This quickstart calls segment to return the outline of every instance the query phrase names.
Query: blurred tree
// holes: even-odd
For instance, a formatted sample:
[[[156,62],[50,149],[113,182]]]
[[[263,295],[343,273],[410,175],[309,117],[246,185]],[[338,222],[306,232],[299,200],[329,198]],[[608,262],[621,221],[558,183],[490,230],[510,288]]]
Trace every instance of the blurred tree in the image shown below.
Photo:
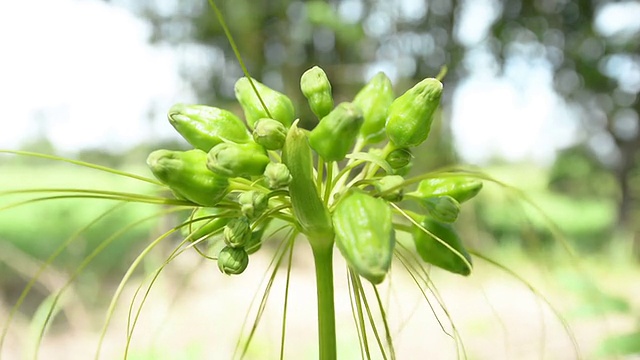
[[[603,14],[611,9],[624,12],[625,6],[638,6],[635,1],[593,0],[433,0],[425,1],[405,0],[257,1],[245,0],[223,1],[218,2],[252,74],[263,82],[292,96],[303,120],[313,118],[298,90],[299,75],[314,64],[321,64],[332,80],[337,101],[349,100],[351,94],[377,70],[384,69],[393,79],[399,92],[418,79],[437,74],[444,64],[449,68],[443,102],[450,102],[456,83],[471,71],[488,71],[497,75],[514,59],[538,60],[548,64],[554,75],[556,91],[567,99],[581,116],[582,141],[589,150],[578,154],[589,164],[614,175],[619,192],[618,221],[620,226],[640,232],[632,216],[638,195],[633,189],[632,176],[639,171],[640,133],[638,121],[640,110],[640,27],[619,27],[613,30],[600,25]],[[241,74],[238,64],[232,56],[228,42],[206,1],[170,2],[159,0],[130,1],[120,0],[150,19],[154,29],[152,41],[174,43],[184,56],[184,75],[197,89],[203,102],[226,106],[223,102],[233,100],[233,83]],[[434,153],[449,155],[428,166],[441,165],[454,161],[455,155],[447,138],[450,131],[445,128],[438,133],[445,140],[432,144]],[[593,180],[589,177],[575,178],[571,181],[584,184]],[[558,167],[569,162],[560,156]]]
[[[559,152],[550,172],[549,181],[549,189],[580,199],[609,198],[617,196],[618,192],[615,176],[609,171],[605,169],[590,149],[584,144],[578,144],[578,145],[565,149]]]
[[[640,251],[640,228],[633,216],[640,195],[632,186],[632,179],[640,164],[640,97],[640,28],[621,27],[617,24],[606,24],[603,18],[606,11],[622,14],[626,11],[638,11],[639,3],[630,1],[624,2],[602,0],[556,1],[534,0],[501,1],[501,16],[492,29],[493,36],[502,44],[497,53],[504,62],[511,56],[542,56],[553,66],[556,90],[573,104],[580,115],[586,150],[581,152],[569,151],[558,158],[557,168],[564,164],[568,167],[579,167],[578,163],[589,164],[593,171],[605,170],[614,175],[618,186],[618,224],[622,227],[636,232],[636,250]],[[590,186],[598,183],[598,177],[574,177],[574,186]]]

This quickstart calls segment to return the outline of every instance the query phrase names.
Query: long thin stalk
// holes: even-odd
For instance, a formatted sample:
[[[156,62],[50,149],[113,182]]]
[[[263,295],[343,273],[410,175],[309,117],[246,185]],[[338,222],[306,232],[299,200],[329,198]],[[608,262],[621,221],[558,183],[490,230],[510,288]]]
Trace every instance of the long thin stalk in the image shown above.
[[[316,276],[318,319],[319,351],[319,360],[335,360],[337,355],[336,348],[335,314],[334,297],[333,266],[333,246],[316,246],[312,248],[314,257]]]

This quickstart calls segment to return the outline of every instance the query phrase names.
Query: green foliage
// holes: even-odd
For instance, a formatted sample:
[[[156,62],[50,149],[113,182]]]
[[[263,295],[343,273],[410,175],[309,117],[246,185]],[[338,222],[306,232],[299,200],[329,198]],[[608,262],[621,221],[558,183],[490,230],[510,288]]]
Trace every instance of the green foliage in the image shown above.
[[[612,336],[606,339],[600,346],[598,353],[604,356],[621,356],[640,355],[640,331]]]
[[[549,180],[549,188],[563,194],[577,198],[613,198],[619,191],[615,178],[610,172],[606,171],[598,161],[594,157],[590,150],[581,145],[566,149],[560,152],[550,171]]]
[[[62,199],[53,201],[40,201],[20,207],[0,211],[0,241],[9,243],[26,254],[38,260],[44,260],[59,246],[79,230],[87,226],[97,217],[114,207],[116,203],[104,202],[97,202],[93,199]],[[124,180],[85,169],[79,169],[67,166],[3,166],[3,176],[0,180],[0,188],[5,190],[24,188],[39,188],[45,183],[50,187],[72,188],[76,186],[84,188],[118,188],[128,183]],[[113,233],[136,220],[155,213],[157,209],[147,205],[129,204],[108,215],[103,219],[82,233],[70,251],[64,253],[56,260],[55,265],[66,270],[71,270],[94,249]],[[133,255],[140,246],[139,239],[147,238],[159,219],[155,219],[134,228],[118,239],[95,260],[92,270],[101,276],[108,276],[110,271],[117,270],[130,263]],[[0,207],[30,198],[24,195],[4,196],[1,200]],[[135,186],[126,185],[133,190],[146,191],[147,187],[138,185]],[[29,173],[28,178],[20,174]]]

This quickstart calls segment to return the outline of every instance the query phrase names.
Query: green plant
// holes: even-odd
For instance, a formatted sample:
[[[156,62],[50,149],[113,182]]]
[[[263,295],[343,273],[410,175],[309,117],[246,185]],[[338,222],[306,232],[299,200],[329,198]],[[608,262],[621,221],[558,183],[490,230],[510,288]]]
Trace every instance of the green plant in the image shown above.
[[[166,212],[189,209],[193,213],[182,223],[151,242],[133,263],[113,297],[105,325],[106,330],[124,285],[147,254],[174,232],[184,232],[184,239],[153,276],[154,281],[165,266],[186,250],[195,249],[207,259],[215,260],[224,274],[241,274],[249,264],[249,256],[283,229],[287,230],[283,247],[276,260],[280,265],[285,255],[293,256],[293,242],[299,234],[307,238],[312,249],[316,270],[320,359],[333,359],[337,357],[333,286],[333,250],[336,243],[348,265],[357,326],[364,353],[370,358],[370,345],[367,339],[367,322],[375,334],[377,345],[383,357],[395,357],[384,309],[375,285],[383,281],[389,270],[393,254],[420,281],[428,282],[426,264],[417,260],[402,242],[396,241],[395,232],[413,236],[420,257],[427,262],[452,272],[467,275],[472,270],[471,258],[451,226],[428,220],[455,222],[460,203],[478,194],[482,174],[446,169],[409,177],[406,172],[411,163],[411,149],[426,140],[442,91],[441,77],[426,79],[392,102],[389,96],[390,87],[379,74],[357,95],[352,103],[333,107],[327,96],[327,77],[310,78],[310,91],[302,89],[319,121],[317,127],[309,132],[297,126],[290,100],[284,95],[254,81],[248,72],[236,85],[236,94],[245,114],[248,128],[253,130],[253,141],[232,115],[197,105],[175,105],[168,114],[172,124],[196,149],[187,151],[159,150],[149,156],[148,165],[159,181],[80,162],[76,164],[136,179],[158,186],[158,195],[78,189],[57,189],[68,197],[87,197],[118,201],[148,203],[170,207]],[[372,310],[361,277],[371,282],[383,323],[385,345],[371,314]],[[78,273],[121,232],[117,231],[85,259],[72,278]],[[128,329],[126,357],[141,308],[130,312],[131,325]],[[40,341],[59,298],[58,294],[53,300],[39,336]],[[278,126],[262,129],[269,120],[276,120],[287,131],[284,141],[277,140],[284,134]],[[419,210],[411,210],[405,206],[413,201],[424,207]],[[70,160],[21,152],[11,152],[63,161]],[[187,123],[193,115],[206,129]],[[221,244],[220,232],[224,234],[224,248],[216,249],[214,245]],[[29,283],[18,303],[18,307],[33,284]],[[247,352],[253,332],[246,341],[242,354]],[[382,93],[366,91],[378,88],[386,89]],[[358,238],[358,226],[367,237]],[[211,245],[208,250],[199,250],[202,245]],[[170,190],[175,196],[165,196],[166,190]],[[281,358],[284,353],[284,325]],[[14,202],[5,208],[22,205]],[[405,195],[406,189],[416,188]]]
[[[290,230],[289,242],[293,242],[297,234],[305,235],[311,245],[316,266],[320,358],[336,359],[336,344],[332,265],[333,247],[336,242],[354,277],[361,276],[375,284],[382,282],[389,269],[395,247],[394,232],[411,230],[427,234],[439,247],[432,246],[429,252],[453,259],[467,253],[459,240],[454,244],[434,233],[428,222],[419,223],[401,207],[403,196],[395,196],[391,202],[387,196],[426,179],[442,179],[444,186],[420,187],[411,198],[420,200],[455,191],[469,193],[462,201],[478,193],[477,181],[471,194],[465,187],[468,183],[447,181],[451,173],[432,173],[406,179],[398,175],[392,165],[385,160],[390,153],[416,146],[425,141],[443,87],[438,79],[427,79],[390,104],[391,113],[385,130],[399,141],[383,143],[382,147],[368,146],[370,131],[360,132],[363,123],[373,120],[362,115],[378,116],[371,107],[386,113],[375,101],[360,100],[367,108],[345,102],[331,109],[330,85],[326,76],[309,77],[309,72],[302,76],[302,87],[311,107],[317,109],[318,97],[323,104],[315,113],[324,114],[315,128],[308,132],[290,123],[289,98],[252,80],[248,75],[236,84],[236,95],[246,115],[249,128],[271,118],[288,130],[280,153],[277,145],[268,151],[256,143],[235,143],[225,133],[237,131],[234,127],[208,125],[192,128],[185,138],[205,138],[209,128],[214,128],[223,142],[212,147],[206,160],[200,150],[190,150],[183,153],[169,152],[173,158],[183,158],[194,151],[198,157],[172,167],[159,164],[157,153],[165,154],[168,150],[158,150],[150,155],[148,163],[153,173],[179,197],[192,201],[194,206],[212,207],[220,212],[211,219],[238,217],[225,226],[225,246],[217,256],[219,267],[225,274],[241,274],[249,264],[245,248],[252,232],[274,218],[283,221]],[[268,164],[284,166],[292,176],[289,184],[270,188],[272,181],[263,174]],[[218,149],[222,146],[239,148],[229,159],[234,164],[221,170]],[[470,260],[467,255],[461,261],[467,265],[464,272],[432,259],[430,263],[448,270],[467,275],[471,271]],[[208,176],[183,176],[188,168],[205,169],[205,164],[211,172]],[[200,178],[224,177],[228,187],[215,187]],[[394,176],[398,179],[392,186],[383,188],[372,186],[388,176]],[[394,226],[393,211],[400,219],[405,218],[405,223]],[[261,139],[258,126],[254,131],[254,138]],[[210,191],[197,190],[190,196],[191,188],[206,188]],[[361,292],[359,279],[354,285],[356,290]],[[249,161],[259,155],[263,161]],[[266,234],[258,242],[263,242],[270,237]],[[310,70],[324,73],[318,66]],[[203,219],[190,217],[189,223]],[[180,105],[182,109],[189,112],[189,106]],[[266,101],[262,99],[263,92],[269,95]],[[193,112],[203,107],[195,104]],[[251,203],[259,197],[260,205]],[[316,88],[323,94],[315,95]]]

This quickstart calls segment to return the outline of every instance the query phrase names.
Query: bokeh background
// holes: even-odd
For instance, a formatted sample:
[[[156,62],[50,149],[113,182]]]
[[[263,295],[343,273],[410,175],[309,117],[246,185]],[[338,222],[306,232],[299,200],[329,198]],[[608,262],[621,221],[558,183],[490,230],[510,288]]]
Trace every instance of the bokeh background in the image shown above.
[[[467,208],[458,226],[469,246],[498,260],[538,286],[573,328],[584,356],[608,358],[617,352],[640,352],[640,108],[640,2],[596,0],[447,0],[225,1],[219,4],[251,75],[292,98],[304,127],[313,127],[313,117],[299,89],[299,76],[314,64],[322,67],[331,79],[336,102],[347,101],[379,70],[389,75],[398,95],[423,77],[434,76],[447,66],[442,112],[427,142],[414,152],[420,156],[411,172],[416,174],[452,164],[464,164],[520,189],[538,208],[528,205],[521,194],[490,184]],[[233,95],[233,83],[243,74],[218,21],[206,1],[146,0],[36,0],[0,3],[0,125],[0,148],[60,155],[148,175],[144,165],[147,154],[156,148],[188,148],[166,121],[166,110],[176,102],[209,104],[241,113]],[[79,360],[96,347],[96,333],[103,321],[106,305],[129,264],[150,241],[177,222],[180,215],[158,215],[156,207],[128,204],[91,223],[114,204],[89,200],[63,200],[42,202],[0,211],[0,321],[3,325],[23,288],[59,245],[90,224],[41,277],[18,313],[4,346],[5,358],[29,355],[46,303],[74,275],[79,265],[113,233],[139,219],[151,218],[118,237],[83,270],[69,288],[41,349],[41,358],[62,358],[76,348]],[[137,344],[136,358],[230,358],[224,351],[213,357],[209,351],[232,348],[239,331],[221,331],[221,323],[242,321],[250,300],[276,246],[254,261],[246,278],[222,279],[215,265],[190,254],[165,272],[152,294]],[[463,280],[434,271],[465,340],[470,358],[573,358],[574,348],[556,318],[546,313],[525,286],[480,261],[475,275]],[[61,187],[123,189],[133,192],[150,191],[135,181],[50,161],[3,155],[0,159],[0,190]],[[419,301],[397,301],[396,307],[408,320],[398,322],[402,359],[427,345],[434,358],[455,358],[455,346],[440,337],[438,324]],[[294,310],[291,340],[298,330],[311,334],[290,355],[314,358],[314,309]],[[313,275],[303,243],[295,268],[301,283],[291,286],[293,299],[305,303]],[[278,337],[265,331],[251,357],[270,358]],[[175,241],[145,259],[146,274],[163,262]],[[117,355],[127,330],[117,327],[108,333],[107,342]],[[264,327],[279,332],[278,296],[274,313]],[[358,355],[355,338],[345,337],[344,353]],[[124,318],[135,286],[125,296],[119,318]],[[510,334],[530,325],[535,338]],[[398,274],[398,288],[407,292],[411,283]],[[0,207],[21,198],[2,195]],[[204,329],[196,334],[175,332],[178,328]],[[344,324],[351,324],[347,305]],[[562,245],[565,240],[574,249],[571,253]],[[238,316],[232,321],[227,306]],[[141,272],[135,285],[146,278]]]

